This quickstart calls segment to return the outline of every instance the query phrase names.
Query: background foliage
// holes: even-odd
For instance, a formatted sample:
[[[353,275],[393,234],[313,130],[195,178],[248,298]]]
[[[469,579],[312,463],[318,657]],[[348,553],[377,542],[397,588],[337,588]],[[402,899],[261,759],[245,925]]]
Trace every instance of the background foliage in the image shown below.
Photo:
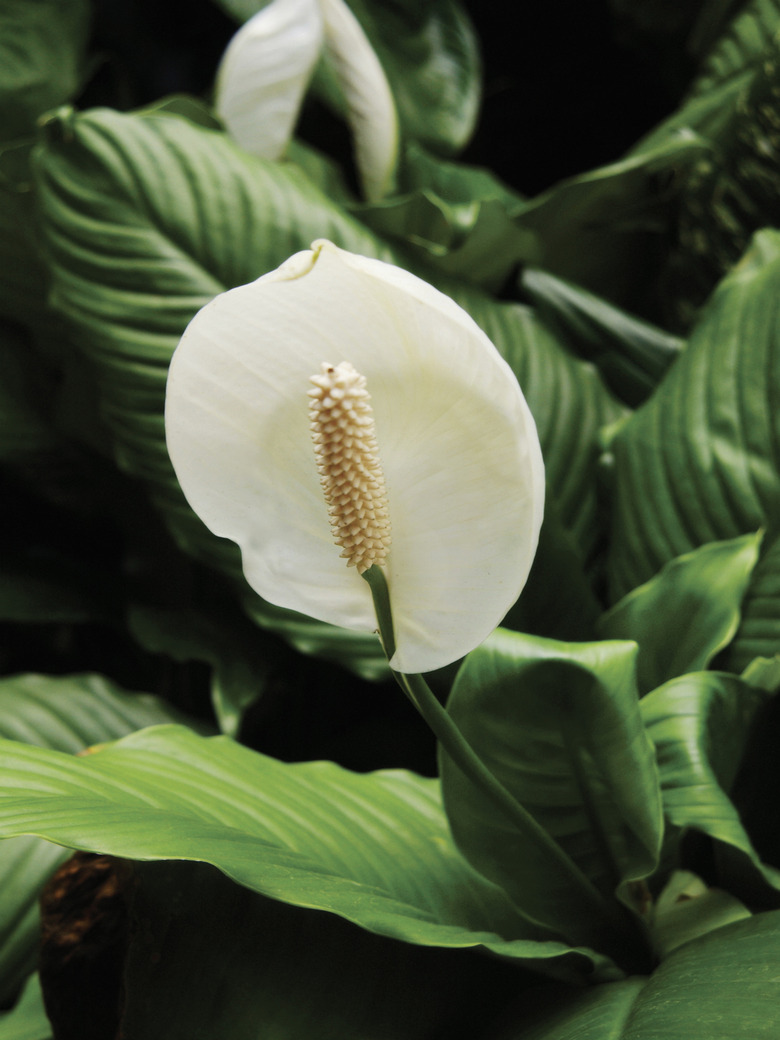
[[[504,8],[440,0],[350,3],[381,58],[399,106],[403,144],[396,194],[370,206],[360,199],[338,93],[324,71],[316,76],[285,161],[256,160],[231,143],[211,110],[213,74],[225,43],[260,0],[0,1],[0,475],[6,521],[0,587],[0,1040],[161,1035],[175,1037],[537,1040],[568,1037],[774,1037],[777,1032],[780,855],[776,818],[780,608],[780,258],[778,70],[780,6],[772,0],[633,0],[523,6],[510,32]],[[318,238],[410,268],[454,297],[487,332],[518,378],[537,422],[547,470],[548,507],[529,585],[498,631],[463,663],[427,678],[475,748],[533,818],[526,830],[507,824],[436,745],[389,677],[377,642],[268,605],[244,584],[236,548],[211,536],[183,500],[166,453],[162,412],[167,365],[186,323],[214,294],[257,277]]]

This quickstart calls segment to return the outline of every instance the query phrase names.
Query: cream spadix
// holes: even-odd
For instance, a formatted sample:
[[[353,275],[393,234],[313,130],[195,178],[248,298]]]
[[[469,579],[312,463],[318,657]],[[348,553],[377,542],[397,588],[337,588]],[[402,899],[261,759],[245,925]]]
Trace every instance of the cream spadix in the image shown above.
[[[343,549],[341,556],[361,574],[371,566],[384,564],[391,541],[389,515],[384,478],[376,440],[373,415],[365,378],[346,361],[335,367],[325,361],[320,373],[310,377],[315,389],[309,391],[312,436],[322,489],[329,508],[329,516],[336,544]]]
[[[349,568],[334,537],[333,507],[324,494],[323,467],[312,440],[309,394],[329,357],[342,374],[362,376],[370,393],[376,452],[384,480],[376,545],[387,550],[378,562],[387,576],[397,645],[391,664],[396,671],[426,672],[456,660],[475,647],[498,625],[525,583],[536,548],[543,510],[544,474],[536,427],[513,373],[472,319],[449,298],[401,268],[344,252],[328,242],[318,242],[257,281],[218,296],[194,317],[173,357],[168,383],[166,426],[170,456],[187,499],[212,532],[238,542],[248,584],[270,602],[352,630],[377,630],[371,593],[356,564]]]

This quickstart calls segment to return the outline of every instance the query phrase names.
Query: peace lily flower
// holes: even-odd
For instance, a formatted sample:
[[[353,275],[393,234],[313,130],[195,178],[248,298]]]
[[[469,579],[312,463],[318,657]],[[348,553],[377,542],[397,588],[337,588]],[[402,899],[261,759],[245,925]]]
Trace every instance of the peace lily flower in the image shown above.
[[[216,109],[234,140],[244,149],[260,157],[274,159],[282,157],[293,131],[306,89],[321,55],[329,66],[344,96],[347,117],[354,135],[357,166],[366,198],[373,202],[383,197],[391,186],[398,155],[398,125],[392,94],[379,60],[357,19],[343,0],[273,0],[240,29],[229,44],[218,71],[216,86]]]
[[[532,563],[542,519],[544,487],[543,463],[535,425],[514,375],[485,334],[456,303],[413,275],[387,263],[350,254],[322,240],[256,281],[215,297],[190,323],[173,357],[167,388],[166,429],[170,456],[186,498],[211,531],[239,543],[247,582],[267,601],[351,630],[378,630],[371,589],[360,573],[373,565],[386,576],[395,630],[395,651],[389,663],[396,672],[420,673],[460,659],[489,635],[521,592]]]

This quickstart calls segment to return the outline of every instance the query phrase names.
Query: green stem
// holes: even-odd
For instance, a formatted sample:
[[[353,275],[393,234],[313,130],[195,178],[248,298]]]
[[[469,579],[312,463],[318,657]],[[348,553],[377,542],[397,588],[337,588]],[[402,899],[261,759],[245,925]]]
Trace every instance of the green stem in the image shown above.
[[[433,693],[422,675],[392,671],[393,676],[430,727],[442,747],[458,767],[501,811],[520,831],[530,837],[558,862],[559,866],[589,901],[597,900],[603,907],[604,901],[592,884],[550,835],[498,780],[474,751],[453,720]],[[395,641],[388,589],[384,574],[380,568],[375,566],[363,573],[371,588],[382,642],[389,661],[395,651]]]
[[[528,842],[544,853],[548,863],[557,870],[559,879],[579,893],[583,907],[589,906],[595,920],[618,930],[618,935],[640,930],[619,905],[605,899],[557,842],[494,775],[470,745],[452,718],[435,696],[422,675],[392,671],[394,678],[429,726],[446,753],[469,780],[483,792]],[[374,565],[363,574],[371,589],[382,643],[389,661],[394,654],[396,645],[389,593],[384,572]]]

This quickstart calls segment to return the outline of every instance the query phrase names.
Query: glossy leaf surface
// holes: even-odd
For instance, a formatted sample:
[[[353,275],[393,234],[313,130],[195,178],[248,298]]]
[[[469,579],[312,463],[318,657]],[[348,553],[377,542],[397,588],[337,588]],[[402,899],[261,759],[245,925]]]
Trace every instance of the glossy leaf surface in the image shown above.
[[[298,906],[331,911],[376,933],[423,945],[466,947],[481,945],[511,957],[538,960],[561,958],[610,970],[604,957],[554,941],[522,917],[502,890],[470,869],[452,844],[439,800],[438,783],[400,771],[356,775],[327,762],[286,764],[250,751],[225,738],[204,739],[181,727],[155,727],[134,735],[83,759],[7,741],[0,746],[0,763],[7,781],[0,796],[0,834],[35,834],[72,847],[142,860],[185,859],[210,862],[247,888]]]
[[[661,836],[660,795],[653,750],[639,715],[634,673],[635,645],[627,642],[568,644],[499,630],[468,658],[458,675],[448,705],[448,712],[489,769],[560,845],[608,901],[623,882],[644,878],[655,869]],[[528,836],[517,831],[442,753],[441,766],[445,803],[457,842],[468,859],[509,891],[518,905],[533,916],[563,930],[585,928],[586,911],[575,890],[558,879],[555,864]]]

